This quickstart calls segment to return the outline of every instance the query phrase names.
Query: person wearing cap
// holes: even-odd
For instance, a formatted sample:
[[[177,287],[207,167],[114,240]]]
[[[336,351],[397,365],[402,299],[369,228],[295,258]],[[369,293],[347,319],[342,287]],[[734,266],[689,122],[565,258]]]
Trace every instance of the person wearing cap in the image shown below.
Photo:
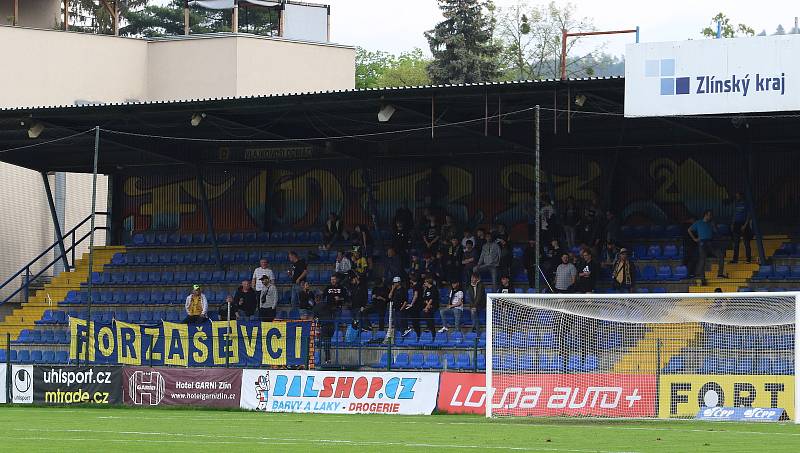
[[[276,308],[278,300],[278,294],[276,286],[273,283],[268,275],[264,275],[260,278],[265,290],[260,291],[259,302],[259,317],[262,322],[270,322],[274,321],[276,314]]]
[[[454,317],[454,325],[456,330],[460,332],[460,323],[464,306],[464,294],[459,281],[451,282],[451,289],[448,296],[448,300],[444,307],[440,307],[440,315],[442,320],[443,326],[438,332],[443,333],[448,331],[446,314],[448,311],[452,313]]]
[[[621,248],[613,265],[612,278],[613,287],[623,292],[630,293],[633,289],[636,270],[635,266],[630,259],[628,249],[624,248]]]
[[[395,276],[392,281],[392,284],[389,290],[388,299],[394,312],[393,326],[389,327],[395,327],[399,330],[402,321],[400,320],[402,307],[406,305],[408,300],[408,293],[405,287],[403,286],[401,278],[399,276]]]
[[[182,323],[193,324],[201,323],[207,320],[208,302],[206,297],[203,293],[201,287],[198,283],[192,286],[192,292],[187,297],[185,303],[185,308],[187,316]]]
[[[500,278],[500,285],[495,292],[499,293],[503,293],[507,294],[511,293],[515,293],[515,288],[511,284],[509,276],[504,274]]]

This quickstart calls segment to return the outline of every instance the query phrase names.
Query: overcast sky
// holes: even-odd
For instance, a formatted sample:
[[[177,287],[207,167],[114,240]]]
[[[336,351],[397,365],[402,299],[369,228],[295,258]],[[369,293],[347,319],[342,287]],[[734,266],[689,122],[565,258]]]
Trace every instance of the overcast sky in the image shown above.
[[[672,0],[665,2],[650,0],[572,0],[579,15],[591,18],[597,30],[628,29],[640,26],[642,42],[674,41],[700,38],[700,30],[709,25],[711,17],[720,12],[727,14],[735,24],[742,22],[754,28],[757,34],[765,29],[770,35],[780,23],[788,31],[794,24],[794,16],[800,16],[800,2],[792,0]],[[359,46],[373,50],[382,50],[398,53],[418,46],[427,52],[428,48],[423,32],[432,28],[441,18],[436,0],[309,0],[315,3],[326,3],[331,5],[331,37],[334,42]],[[633,35],[622,35],[618,37],[597,37],[585,39],[582,48],[605,46],[605,51],[618,55],[624,54],[624,44],[635,41]],[[519,0],[495,0],[495,4],[501,8],[515,4]],[[546,4],[546,1],[526,0],[530,4]],[[169,0],[152,0],[156,3],[165,3]],[[561,5],[567,2],[557,1]]]
[[[700,38],[699,31],[710,23],[710,18],[723,11],[736,23],[742,22],[754,28],[757,34],[764,28],[770,35],[780,22],[788,31],[793,25],[795,16],[800,16],[800,2],[787,0],[672,0],[668,2],[658,2],[651,0],[573,0],[579,15],[592,18],[597,30],[622,29],[641,27],[641,41],[670,41]],[[436,0],[320,0],[314,1],[331,4],[331,26],[332,40],[338,43],[356,45],[375,50],[386,50],[396,53],[416,47],[427,49],[427,43],[422,33],[432,28],[441,18]],[[614,38],[601,37],[588,39],[584,45],[606,45],[606,50],[611,53],[623,55],[625,42],[634,42],[633,34]],[[499,7],[513,5],[518,0],[495,0],[495,4]],[[530,0],[529,4],[542,4],[546,2]]]

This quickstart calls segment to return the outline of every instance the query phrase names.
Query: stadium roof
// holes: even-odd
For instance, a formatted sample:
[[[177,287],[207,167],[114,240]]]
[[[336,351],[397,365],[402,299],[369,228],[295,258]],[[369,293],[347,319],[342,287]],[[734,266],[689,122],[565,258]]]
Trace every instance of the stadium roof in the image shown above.
[[[766,146],[796,146],[800,141],[800,128],[789,127],[796,118],[771,116],[623,119],[624,78],[591,78],[584,79],[508,82],[298,93],[279,95],[158,102],[0,109],[0,160],[40,171],[91,172],[95,125],[101,127],[100,172],[109,174],[144,167],[212,165],[252,165],[256,162],[332,159],[353,159],[364,162],[387,159],[411,158],[435,161],[496,155],[530,155],[534,144],[533,107],[540,104],[542,152],[601,152],[686,147],[704,150],[750,143]],[[378,110],[393,113],[387,122],[378,121]]]

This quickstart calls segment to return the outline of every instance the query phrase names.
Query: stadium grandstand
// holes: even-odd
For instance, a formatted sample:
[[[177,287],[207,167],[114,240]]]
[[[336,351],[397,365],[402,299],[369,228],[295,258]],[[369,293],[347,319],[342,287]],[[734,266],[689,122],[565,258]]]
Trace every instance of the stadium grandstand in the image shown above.
[[[98,146],[98,173],[109,176],[107,212],[97,218],[107,233],[106,244],[95,246],[92,270],[71,244],[84,242],[87,222],[50,248],[65,247],[65,271],[34,292],[30,285],[51,273],[50,266],[35,269],[41,278],[22,282],[30,267],[5,283],[7,288],[21,289],[4,300],[0,359],[20,363],[68,363],[69,317],[147,325],[163,321],[179,322],[187,316],[185,304],[194,284],[202,286],[211,320],[227,315],[224,302],[246,281],[258,285],[253,272],[266,259],[277,293],[276,319],[317,318],[311,366],[321,369],[445,369],[481,371],[486,367],[485,314],[473,296],[471,270],[477,272],[485,292],[536,292],[657,293],[778,291],[800,289],[800,244],[796,244],[796,147],[800,139],[791,114],[653,118],[625,118],[622,114],[625,79],[612,78],[334,91],[182,101],[2,109],[0,115],[1,161],[41,172],[92,172],[92,155]],[[679,352],[703,346],[703,340],[674,345],[675,358],[663,357],[663,372],[724,372],[793,374],[791,336],[775,332],[751,343],[778,351],[773,357],[725,362],[683,361]],[[631,364],[624,354],[614,362],[594,354],[563,356],[554,337],[553,320],[541,319],[541,333],[525,338],[509,331],[507,341],[535,345],[540,352],[525,365],[530,370],[584,372],[619,370]],[[408,280],[414,275],[422,298],[425,278],[431,278],[438,310],[421,311],[425,304],[417,301],[408,312],[394,307],[392,333],[387,310],[372,307],[390,296],[400,306],[416,293]],[[327,301],[332,278],[338,277],[341,296],[333,313],[308,311],[293,269],[304,269],[313,302]],[[532,242],[536,236],[534,137],[535,106],[540,106],[541,166],[539,245]],[[658,331],[636,338],[608,338],[606,347],[632,353]],[[714,248],[698,252],[695,221],[709,224]],[[33,118],[45,127],[36,139],[29,138],[19,118]],[[744,330],[724,341],[734,344],[750,343]],[[458,302],[453,280],[461,284],[463,307]],[[466,240],[474,242],[474,251],[464,255]]]

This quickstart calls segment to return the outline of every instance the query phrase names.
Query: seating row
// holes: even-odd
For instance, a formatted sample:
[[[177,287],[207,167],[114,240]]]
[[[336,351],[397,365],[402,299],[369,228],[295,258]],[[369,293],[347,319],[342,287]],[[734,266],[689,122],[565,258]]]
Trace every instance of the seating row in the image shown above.
[[[621,227],[620,232],[622,237],[628,239],[675,239],[684,237],[687,234],[686,227],[679,225],[669,225],[665,226],[659,225],[644,225],[630,226],[626,225]],[[726,224],[717,224],[717,234],[721,236],[730,236],[730,227]]]
[[[395,335],[394,347],[403,347],[469,348],[473,347],[484,348],[486,345],[486,333],[482,331],[480,335],[474,332],[463,333],[459,331],[437,333],[435,339],[430,331],[423,331],[419,339],[414,331],[403,337],[399,332]],[[386,335],[386,331],[368,332],[361,332],[356,339],[352,341],[348,341],[345,335],[341,330],[337,330],[334,335],[331,341],[331,345],[344,347],[353,346],[366,346],[385,347],[384,342]]]
[[[0,363],[5,363],[9,361],[13,363],[30,364],[65,364],[69,363],[68,351],[38,350],[29,350],[25,349],[21,350],[12,349],[9,356],[6,355],[6,350],[2,349],[0,352]]]
[[[420,352],[410,354],[402,352],[393,357],[387,353],[383,353],[378,362],[372,364],[372,368],[385,369],[390,365],[389,361],[391,357],[391,367],[397,369],[430,369],[434,370],[443,369],[470,370],[484,370],[486,366],[485,356],[479,353],[473,365],[472,354],[467,352],[462,352],[456,356],[449,353],[444,355],[443,360],[438,353],[429,353],[426,355]]]
[[[117,253],[111,258],[110,266],[136,266],[213,264],[217,262],[213,251],[205,251],[193,252],[172,252],[150,253],[141,252]],[[224,264],[248,264],[255,267],[261,259],[266,259],[271,263],[289,263],[288,252],[266,251],[225,251],[221,253],[221,258]],[[310,262],[325,262],[334,263],[336,256],[336,251],[320,251],[315,255],[309,255],[306,259]]]
[[[774,266],[770,265],[761,265],[756,273],[752,277],[752,281],[767,280],[800,280],[800,265],[791,266],[781,265]]]
[[[314,232],[273,232],[220,233],[216,234],[217,244],[224,244],[322,244],[322,232]],[[146,233],[134,233],[128,241],[128,245],[141,246],[186,245],[208,245],[213,243],[211,236],[205,233],[189,233],[165,232],[159,233],[150,232]],[[386,240],[391,239],[392,235],[390,231],[380,231],[381,237]]]
[[[111,272],[107,270],[103,272],[93,272],[92,277],[92,285],[152,285],[163,284],[167,285],[204,283],[213,284],[238,283],[245,280],[251,280],[253,274],[252,270],[206,271],[188,271],[140,272]],[[329,282],[334,270],[308,270],[307,279],[312,283],[320,284]],[[275,284],[290,284],[291,280],[286,273],[275,272]]]
[[[774,257],[793,258],[800,258],[800,243],[783,243],[774,253]]]
[[[42,331],[34,329],[23,329],[16,340],[12,340],[12,344],[22,344],[26,343],[45,344],[69,344],[70,331],[64,330],[48,330]]]

